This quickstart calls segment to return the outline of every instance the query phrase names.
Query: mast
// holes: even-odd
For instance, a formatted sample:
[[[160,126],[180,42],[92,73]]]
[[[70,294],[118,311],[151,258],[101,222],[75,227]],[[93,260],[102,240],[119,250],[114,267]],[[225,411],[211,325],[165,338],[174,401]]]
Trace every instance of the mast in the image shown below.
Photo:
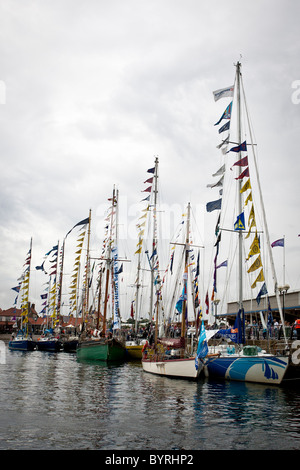
[[[190,221],[190,203],[188,203],[187,212],[187,222],[186,233],[185,254],[185,261],[184,280],[184,284],[187,290],[187,280],[188,270],[189,248],[189,243]],[[182,314],[181,329],[181,338],[185,338],[185,334],[186,330],[185,325],[185,316],[187,308],[187,302],[186,295],[184,295],[183,302]]]
[[[85,291],[84,304],[83,313],[84,317],[83,321],[85,321],[85,318],[89,311],[89,286],[90,266],[90,256],[89,252],[90,248],[90,243],[91,223],[91,208],[89,211],[88,233],[87,246],[86,267],[86,280]]]
[[[274,285],[274,289],[277,303],[281,321],[283,326],[283,331],[285,343],[287,344],[287,340],[286,333],[284,325],[284,319],[280,299],[279,293],[278,284],[273,255],[270,239],[268,227],[265,210],[260,181],[255,150],[254,148],[252,132],[249,119],[245,94],[244,95],[244,99],[247,113],[247,117],[249,129],[252,150],[253,154],[258,187],[259,190],[260,202],[261,205],[265,231],[267,247],[271,265],[271,269]]]
[[[239,284],[238,297],[239,309],[243,309],[243,262],[242,258],[243,236],[241,229],[238,233],[238,274]],[[240,71],[241,63],[237,61],[236,68],[236,73],[237,95],[237,125],[238,145],[242,144],[241,143],[241,111],[240,88]],[[238,181],[238,214],[241,214],[242,210],[242,197],[240,191],[242,187],[242,181],[240,178]],[[239,176],[241,173],[241,167],[239,167]],[[237,154],[239,155],[238,159],[240,159],[240,152]]]
[[[64,238],[62,246],[61,262],[60,271],[60,277],[58,289],[57,308],[57,313],[58,317],[60,316],[61,306],[62,289],[63,275],[64,256],[65,242],[65,238]]]
[[[111,215],[110,232],[108,239],[108,252],[106,260],[106,276],[105,291],[104,304],[103,321],[103,325],[102,336],[105,336],[106,332],[107,309],[108,299],[108,293],[110,274],[111,254],[112,234],[113,218],[113,214],[115,202],[115,188],[113,188],[112,207]]]
[[[153,218],[153,226],[152,249],[152,263],[150,267],[151,269],[151,283],[150,306],[150,314],[151,318],[150,321],[152,318],[153,307],[154,285],[154,256],[155,250],[157,246],[157,204],[158,182],[158,159],[156,156],[155,160],[154,181],[154,195]]]

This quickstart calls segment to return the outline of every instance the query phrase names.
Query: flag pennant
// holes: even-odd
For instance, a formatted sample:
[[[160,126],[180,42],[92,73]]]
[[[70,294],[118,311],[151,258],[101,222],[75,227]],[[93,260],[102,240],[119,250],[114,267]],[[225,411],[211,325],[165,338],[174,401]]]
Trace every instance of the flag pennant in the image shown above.
[[[248,156],[245,156],[245,157],[239,160],[235,163],[234,164],[233,166],[248,166]]]
[[[232,106],[232,101],[227,107],[224,112],[220,119],[219,120],[215,125],[215,126],[219,124],[223,119],[229,119],[231,118]]]
[[[234,225],[234,230],[237,231],[241,230],[245,230],[245,224],[244,213],[242,212],[241,214],[237,216],[237,219]]]
[[[81,225],[85,225],[89,223],[89,217],[85,219],[84,219],[76,224],[75,223],[74,227],[67,233],[66,238],[70,232],[76,227]]]
[[[155,171],[155,167],[151,168],[146,171],[149,173],[154,173]]]
[[[143,192],[151,192],[152,186],[149,186],[149,187],[142,191]]]
[[[262,267],[261,257],[260,254],[259,255],[250,267],[247,272],[249,272],[247,273],[253,272],[259,268],[260,267]]]
[[[222,98],[225,97],[232,97],[234,93],[234,86],[231,86],[226,88],[215,90],[217,91],[213,91],[214,100],[217,101]]]
[[[263,272],[263,270],[262,268],[259,274],[254,282],[251,286],[251,288],[255,288],[258,281],[259,282],[263,282],[265,280]]]
[[[242,188],[241,187],[240,193],[242,193],[248,190],[248,189],[252,189],[251,186],[250,181],[250,177],[245,183]]]
[[[221,127],[218,132],[221,133],[227,130],[229,130],[230,126],[230,121],[229,121]]]
[[[221,263],[221,264],[216,267],[216,269],[220,268],[221,267],[227,267],[228,265],[228,260],[225,260],[225,261]]]
[[[244,142],[237,146],[231,148],[227,153],[231,151],[236,152],[247,151],[247,145],[245,140]]]
[[[281,246],[279,247],[284,247],[284,238],[280,239],[279,239],[275,241],[272,243],[271,244],[272,249],[274,247]]]
[[[205,330],[204,321],[202,320],[199,338],[198,342],[197,353],[195,360],[195,367],[197,371],[198,369],[198,361],[201,357],[203,359],[208,353],[208,347],[206,338],[206,334]]]
[[[256,233],[253,241],[250,247],[250,249],[249,254],[247,259],[248,259],[252,256],[260,253],[259,239],[258,238],[257,233]]]
[[[211,212],[215,210],[221,209],[222,198],[221,200],[221,198],[215,201],[212,201],[206,204],[206,208],[207,212]]]
[[[235,178],[236,180],[241,179],[243,179],[245,177],[249,177],[249,168],[247,167],[239,176]]]

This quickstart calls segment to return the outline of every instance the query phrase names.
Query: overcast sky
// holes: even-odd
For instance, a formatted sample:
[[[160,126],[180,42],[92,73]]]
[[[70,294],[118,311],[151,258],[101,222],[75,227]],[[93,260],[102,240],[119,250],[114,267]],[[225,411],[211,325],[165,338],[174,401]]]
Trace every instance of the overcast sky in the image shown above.
[[[257,144],[262,186],[272,242],[285,234],[286,278],[292,289],[300,289],[299,156],[300,92],[300,36],[299,29],[300,3],[294,0],[211,1],[192,0],[42,0],[0,0],[0,153],[1,157],[0,308],[12,307],[15,295],[11,288],[17,285],[31,237],[33,237],[33,266],[40,265],[44,254],[92,209],[93,244],[101,249],[104,207],[115,183],[131,218],[142,198],[148,168],[153,167],[155,155],[159,157],[159,176],[162,204],[184,208],[189,200],[198,209],[217,196],[216,192],[206,187],[221,161],[220,151],[215,147],[221,142],[215,124],[228,103],[225,99],[214,103],[212,91],[234,84],[235,63],[241,59],[244,84]],[[278,247],[274,255],[280,283],[282,275],[282,250]],[[204,224],[211,224],[215,214],[205,214]],[[33,287],[34,302],[38,300],[41,287]]]

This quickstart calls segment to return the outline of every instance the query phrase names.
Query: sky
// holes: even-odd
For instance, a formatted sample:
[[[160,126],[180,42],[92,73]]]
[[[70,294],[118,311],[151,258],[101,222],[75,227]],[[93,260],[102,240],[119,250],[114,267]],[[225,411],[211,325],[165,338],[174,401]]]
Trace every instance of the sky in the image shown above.
[[[216,198],[216,192],[208,186],[223,157],[217,147],[221,139],[215,125],[229,100],[214,101],[212,91],[233,85],[236,61],[242,62],[243,81],[258,149],[260,176],[271,241],[285,237],[285,280],[293,291],[300,288],[299,170],[298,137],[300,119],[300,36],[298,23],[300,4],[292,0],[212,1],[192,0],[42,0],[0,0],[0,152],[1,164],[0,205],[1,215],[0,238],[0,308],[5,309],[13,305],[15,294],[12,290],[21,274],[31,238],[33,238],[32,266],[40,265],[44,255],[92,210],[92,240],[94,252],[101,251],[105,211],[114,185],[118,188],[123,207],[121,245],[126,246],[128,257],[133,257],[136,242],[133,227],[138,216],[148,169],[154,166],[154,158],[159,157],[159,177],[160,197],[167,220],[165,239],[175,231],[174,210],[178,215],[189,202],[199,216],[200,230],[199,244],[210,245],[216,215],[204,212],[206,203]],[[274,252],[279,282],[283,283],[283,249],[277,248]],[[40,280],[32,276],[32,302],[40,303]],[[206,266],[204,275],[209,278],[211,268]]]

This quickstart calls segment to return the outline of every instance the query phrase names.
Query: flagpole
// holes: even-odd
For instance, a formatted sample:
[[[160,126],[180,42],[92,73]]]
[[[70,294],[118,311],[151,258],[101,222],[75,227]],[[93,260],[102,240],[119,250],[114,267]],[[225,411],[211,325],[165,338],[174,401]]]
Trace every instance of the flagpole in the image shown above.
[[[268,227],[266,217],[265,209],[263,200],[261,187],[258,169],[256,156],[253,143],[253,139],[248,112],[245,94],[243,89],[244,100],[245,104],[250,136],[251,141],[251,145],[253,154],[258,187],[259,191],[261,205],[265,231],[266,235],[266,241],[271,265],[272,275],[274,283],[274,287],[278,308],[281,320],[283,326],[284,340],[287,345],[287,339],[285,330],[284,325],[284,321],[282,309],[280,301],[278,285],[273,256]]]
[[[285,235],[283,235],[283,285],[285,285]]]

